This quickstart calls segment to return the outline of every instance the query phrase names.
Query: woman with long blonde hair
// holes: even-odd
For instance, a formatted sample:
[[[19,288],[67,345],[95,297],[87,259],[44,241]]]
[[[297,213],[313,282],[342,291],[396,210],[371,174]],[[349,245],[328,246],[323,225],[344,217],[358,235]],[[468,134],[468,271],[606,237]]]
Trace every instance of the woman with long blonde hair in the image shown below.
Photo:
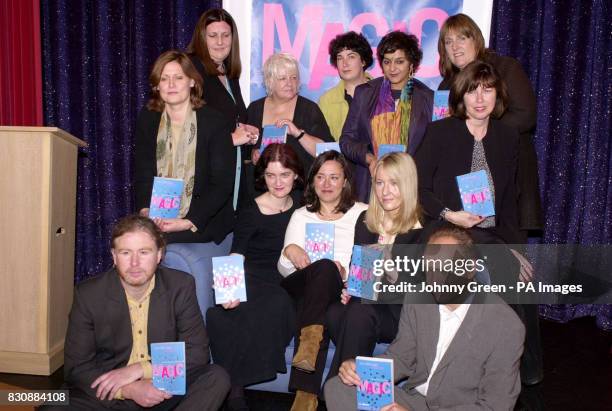
[[[407,250],[396,247],[400,245],[420,244],[423,230],[419,219],[418,188],[416,166],[409,154],[396,152],[383,156],[377,163],[374,168],[368,209],[356,221],[354,245],[374,245],[384,250],[385,258],[392,258],[398,254],[405,254]],[[378,300],[381,304],[362,304],[360,298],[350,297],[344,288],[339,301],[328,308],[326,322],[331,338],[336,346],[334,358],[328,376],[330,378],[337,374],[340,365],[344,360],[358,356],[371,356],[377,342],[389,343],[394,339],[397,333],[402,301],[392,301],[388,295],[380,294]],[[398,283],[398,272],[385,272],[383,283]]]

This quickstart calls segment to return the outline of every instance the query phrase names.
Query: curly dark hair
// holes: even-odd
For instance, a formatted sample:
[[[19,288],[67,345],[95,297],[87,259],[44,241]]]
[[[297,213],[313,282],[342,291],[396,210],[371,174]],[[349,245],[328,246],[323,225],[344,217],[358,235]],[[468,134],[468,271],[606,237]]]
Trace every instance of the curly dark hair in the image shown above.
[[[282,166],[293,171],[298,176],[293,185],[293,189],[300,189],[304,186],[303,168],[301,163],[294,150],[288,144],[269,144],[264,150],[256,165],[254,173],[255,177],[254,183],[256,190],[263,192],[267,191],[267,188],[265,180],[265,171],[269,163],[274,162],[280,162]]]
[[[359,54],[364,64],[364,70],[368,69],[373,63],[373,53],[370,45],[365,37],[361,33],[357,33],[354,31],[349,31],[349,32],[338,35],[329,43],[328,49],[330,56],[330,63],[333,67],[337,67],[337,55],[344,50],[350,50]]]
[[[343,186],[340,201],[335,211],[345,213],[355,204],[355,198],[352,183],[352,172],[349,164],[344,155],[334,150],[330,150],[323,153],[317,157],[312,165],[308,176],[306,188],[304,194],[304,198],[307,210],[311,212],[319,212],[321,204],[315,190],[314,183],[315,178],[323,164],[328,161],[335,161],[339,163],[343,171],[346,182]]]
[[[397,30],[388,33],[382,37],[377,48],[377,56],[379,64],[382,69],[382,62],[385,54],[392,53],[398,50],[403,50],[406,56],[413,66],[413,73],[417,71],[420,65],[423,55],[422,51],[419,46],[418,39],[413,35]]]

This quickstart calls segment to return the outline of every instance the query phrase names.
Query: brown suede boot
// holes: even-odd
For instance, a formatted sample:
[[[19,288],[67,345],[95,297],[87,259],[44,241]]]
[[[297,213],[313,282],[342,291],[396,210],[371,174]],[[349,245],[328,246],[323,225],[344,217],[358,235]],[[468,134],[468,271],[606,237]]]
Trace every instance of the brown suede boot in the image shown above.
[[[321,341],[323,337],[323,325],[311,325],[301,329],[300,336],[300,342],[298,350],[292,362],[292,366],[298,369],[308,372],[314,372],[317,357]]]
[[[316,394],[314,394],[298,390],[296,393],[296,395],[290,411],[316,411],[318,404],[318,399]]]

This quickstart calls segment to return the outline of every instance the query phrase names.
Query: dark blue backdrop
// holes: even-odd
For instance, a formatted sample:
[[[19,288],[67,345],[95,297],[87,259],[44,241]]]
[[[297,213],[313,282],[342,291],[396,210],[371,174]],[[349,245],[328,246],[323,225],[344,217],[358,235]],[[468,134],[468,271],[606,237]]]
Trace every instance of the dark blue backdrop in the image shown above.
[[[149,67],[160,53],[170,48],[185,48],[199,15],[208,8],[220,6],[220,0],[133,0],[122,2],[107,0],[75,2],[64,0],[41,1],[45,124],[59,127],[86,141],[90,147],[81,151],[78,166],[76,280],[80,281],[110,266],[109,236],[112,223],[132,210],[131,170],[135,116],[147,99]],[[612,146],[610,136],[610,110],[612,53],[611,10],[607,0],[571,2],[560,0],[521,2],[495,0],[490,45],[500,53],[516,57],[522,62],[535,88],[538,100],[538,119],[536,139],[546,223],[543,241],[549,243],[575,243],[579,244],[612,243]],[[543,316],[564,321],[582,315],[597,315],[600,326],[612,330],[612,306],[541,306]]]

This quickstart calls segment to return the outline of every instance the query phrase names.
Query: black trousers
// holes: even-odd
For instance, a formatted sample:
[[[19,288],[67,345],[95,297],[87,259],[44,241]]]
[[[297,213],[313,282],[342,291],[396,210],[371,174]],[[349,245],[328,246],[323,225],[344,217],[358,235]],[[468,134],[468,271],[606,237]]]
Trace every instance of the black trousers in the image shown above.
[[[193,371],[187,375],[187,390],[185,396],[175,396],[163,401],[154,407],[146,408],[140,406],[132,400],[123,400],[101,401],[87,394],[81,390],[68,387],[70,397],[68,406],[43,406],[38,409],[47,411],[64,410],[75,410],[92,411],[111,410],[134,411],[146,410],[157,411],[182,410],[219,410],[230,388],[230,382],[229,375],[218,365],[210,364]]]
[[[310,325],[320,325],[325,326],[326,311],[333,302],[339,301],[340,295],[343,285],[341,276],[335,263],[327,258],[315,262],[303,269],[295,272],[284,279],[281,284],[296,302],[297,308],[297,337],[301,329]],[[292,368],[289,383],[289,391],[299,390],[319,395],[329,342],[329,335],[325,328],[316,361],[314,374]],[[299,347],[299,337],[294,339],[294,356]]]
[[[330,336],[336,347],[333,359],[327,379],[328,380],[338,374],[339,367],[346,359],[353,359],[357,356],[371,356],[377,342],[390,343],[397,335],[401,305],[393,304],[374,304],[362,303],[361,299],[353,297],[346,306],[337,301],[328,308],[326,321]]]

